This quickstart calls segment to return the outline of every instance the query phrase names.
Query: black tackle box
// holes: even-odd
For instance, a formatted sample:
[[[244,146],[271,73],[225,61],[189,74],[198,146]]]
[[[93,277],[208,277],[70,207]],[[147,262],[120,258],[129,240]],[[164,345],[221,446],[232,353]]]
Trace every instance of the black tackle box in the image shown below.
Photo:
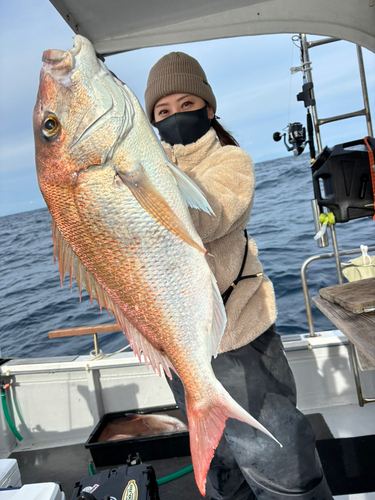
[[[106,498],[116,499],[147,500],[159,500],[158,487],[156,480],[154,469],[150,465],[144,464],[127,465],[114,469],[105,470],[96,475],[84,477],[80,481],[76,483],[71,499],[72,500],[82,499],[99,500]]]
[[[354,219],[366,217],[374,215],[374,200],[369,153],[364,139],[334,146],[332,150],[327,147],[321,152],[312,165],[314,192],[319,206],[329,208],[334,214],[336,222],[344,223]],[[373,152],[375,151],[375,139],[368,136],[367,141]]]
[[[127,463],[128,456],[139,454],[143,461],[163,459],[190,455],[189,436],[188,429],[143,436],[136,436],[102,442],[98,442],[98,440],[107,426],[130,414],[148,415],[155,414],[159,415],[161,414],[176,418],[187,424],[185,417],[175,404],[171,406],[155,407],[109,413],[104,415],[92,432],[85,444],[85,448],[90,450],[95,466],[100,467],[113,466]]]

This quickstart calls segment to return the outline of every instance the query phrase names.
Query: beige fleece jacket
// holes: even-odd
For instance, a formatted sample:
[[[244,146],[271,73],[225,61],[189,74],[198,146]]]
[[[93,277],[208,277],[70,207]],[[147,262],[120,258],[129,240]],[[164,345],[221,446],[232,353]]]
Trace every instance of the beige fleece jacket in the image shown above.
[[[208,251],[213,257],[207,257],[209,265],[216,278],[222,294],[238,276],[244,255],[246,241],[244,235],[244,230],[249,220],[254,197],[255,180],[253,163],[251,157],[239,147],[231,146],[222,147],[216,137],[215,131],[212,127],[205,135],[196,142],[186,146],[180,145],[171,146],[163,141],[162,144],[169,159],[187,174],[202,190],[214,212],[215,217],[196,209],[189,209],[197,231]],[[264,276],[239,281],[226,303],[227,325],[220,344],[219,352],[226,352],[246,345],[265,331],[274,323],[277,314],[273,286],[270,280]],[[243,276],[262,272],[262,267],[257,257],[257,246],[249,236],[247,260]]]

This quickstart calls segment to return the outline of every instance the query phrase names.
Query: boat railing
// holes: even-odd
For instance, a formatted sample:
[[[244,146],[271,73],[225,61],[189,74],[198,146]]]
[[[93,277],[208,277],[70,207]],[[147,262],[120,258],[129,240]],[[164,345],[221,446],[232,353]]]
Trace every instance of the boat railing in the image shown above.
[[[365,116],[366,120],[367,130],[369,136],[373,136],[372,124],[366,80],[362,50],[361,46],[356,45],[358,64],[363,100],[363,109],[341,115],[323,118],[318,118],[317,110],[315,101],[314,88],[312,87],[310,91],[310,95],[313,102],[311,106],[318,149],[319,154],[323,150],[320,132],[320,127],[325,124],[335,121],[342,120],[359,116]],[[304,67],[304,74],[308,83],[313,83],[311,63],[309,56],[309,49],[324,44],[340,41],[338,38],[326,38],[313,41],[307,41],[306,34],[301,34],[301,44]]]
[[[304,262],[301,268],[301,275],[302,285],[310,334],[310,337],[316,337],[313,320],[309,294],[306,276],[306,270],[309,264],[318,260],[331,258],[335,258],[337,264],[339,257],[361,253],[362,249],[351,250],[331,253],[316,255],[309,258]],[[355,346],[349,341],[350,358],[351,358],[359,405],[362,407],[367,403],[375,402],[375,398],[367,398],[363,397],[363,394],[359,372],[359,365]],[[349,265],[348,263],[343,263],[339,262],[340,268],[340,275],[338,281],[342,284],[342,279],[341,270]],[[368,247],[368,251],[375,251],[375,246]]]
[[[336,260],[337,256],[341,257],[344,256],[358,254],[362,253],[360,249],[354,249],[352,250],[322,254],[313,256],[307,259],[303,264],[301,268],[301,276],[303,292],[305,302],[307,318],[309,327],[310,337],[315,337],[316,335],[313,321],[310,298],[308,288],[306,274],[307,267],[313,262],[318,260],[325,259],[333,258]],[[339,262],[340,272],[347,264]],[[375,246],[374,246],[368,248],[368,252],[375,251]],[[342,279],[338,281],[342,284]]]
[[[336,121],[343,120],[359,116],[364,116],[366,120],[367,132],[369,136],[373,137],[373,131],[364,64],[362,50],[360,46],[356,45],[359,74],[360,78],[363,102],[363,108],[354,112],[323,118],[318,117],[312,73],[312,64],[309,54],[309,50],[315,47],[322,45],[340,41],[340,39],[332,37],[308,41],[306,34],[299,34],[301,46],[301,58],[304,77],[304,81],[309,85],[310,100],[308,104],[311,108],[311,112],[313,121],[318,151],[319,155],[323,150],[320,129],[322,125]],[[339,283],[342,284],[342,279],[339,255],[346,255],[339,252],[336,236],[335,226],[333,223],[330,228],[333,250],[334,254],[328,254],[321,257],[312,258],[312,260],[316,260],[320,258],[335,258],[336,268]],[[315,229],[317,233],[321,229],[321,225],[319,218],[322,213],[322,207],[319,206],[315,198],[312,202],[312,207]],[[309,325],[310,335],[314,337],[314,330],[311,313],[310,305],[306,303],[306,307]],[[316,240],[320,249],[329,245],[327,231],[323,236]],[[328,208],[326,212],[331,212]],[[305,295],[305,301],[307,300]]]

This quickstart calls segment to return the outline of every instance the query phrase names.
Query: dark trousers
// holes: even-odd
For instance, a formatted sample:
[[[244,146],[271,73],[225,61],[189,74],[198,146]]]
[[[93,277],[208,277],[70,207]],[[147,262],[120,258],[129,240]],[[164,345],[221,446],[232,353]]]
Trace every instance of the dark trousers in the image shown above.
[[[284,500],[288,499],[315,500],[332,500],[332,496],[327,485],[315,447],[315,436],[308,420],[296,407],[296,389],[293,375],[288,364],[280,338],[273,326],[250,344],[236,350],[220,354],[212,362],[213,369],[217,378],[236,401],[271,432],[284,446],[275,450],[274,441],[261,432],[242,422],[231,418],[227,420],[223,435],[214,455],[207,478],[206,498],[218,500]],[[168,381],[180,409],[186,414],[184,392],[181,380],[172,371],[173,379]]]

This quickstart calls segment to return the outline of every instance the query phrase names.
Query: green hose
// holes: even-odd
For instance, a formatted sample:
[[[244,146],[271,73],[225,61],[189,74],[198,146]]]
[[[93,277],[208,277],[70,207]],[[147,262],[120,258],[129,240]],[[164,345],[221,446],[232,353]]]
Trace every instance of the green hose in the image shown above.
[[[161,478],[157,480],[157,484],[160,485],[171,481],[189,473],[194,470],[193,469],[193,465],[190,465],[172,474]]]
[[[15,436],[19,441],[23,440],[22,436],[19,434],[12,420],[10,415],[5,392],[4,390],[1,390],[1,398],[2,406],[5,418],[10,428]]]
[[[171,481],[189,473],[193,471],[193,467],[194,466],[190,465],[185,468],[170,475],[161,478],[156,481],[158,485],[160,485]],[[89,475],[91,476],[95,475],[95,471],[94,466],[92,462],[90,462],[88,466]]]
[[[95,471],[94,464],[91,462],[89,462],[88,467],[88,471],[90,476],[94,476],[95,475]]]

